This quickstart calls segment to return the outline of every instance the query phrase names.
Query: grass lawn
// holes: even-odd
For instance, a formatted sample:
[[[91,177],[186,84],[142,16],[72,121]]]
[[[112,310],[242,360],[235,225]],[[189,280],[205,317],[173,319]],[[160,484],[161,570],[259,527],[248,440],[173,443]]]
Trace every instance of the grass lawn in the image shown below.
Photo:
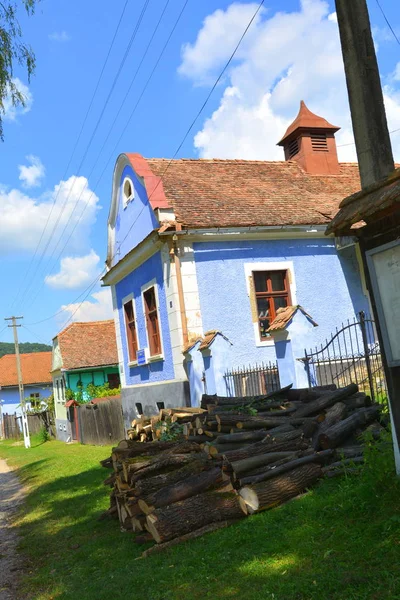
[[[28,487],[28,494],[17,523],[22,537],[21,550],[26,557],[27,573],[22,583],[22,590],[30,600],[127,600],[133,598],[144,600],[179,600],[207,598],[253,600],[400,600],[400,482],[395,478],[390,450],[371,456],[364,476],[324,481],[308,494],[281,507],[246,519],[236,525],[143,560],[134,561],[144,548],[134,543],[132,534],[120,531],[117,521],[96,521],[97,515],[108,506],[108,489],[101,485],[108,472],[97,464],[110,453],[108,448],[64,444],[59,442],[34,443],[30,451],[9,442],[0,442],[0,456],[7,459]]]

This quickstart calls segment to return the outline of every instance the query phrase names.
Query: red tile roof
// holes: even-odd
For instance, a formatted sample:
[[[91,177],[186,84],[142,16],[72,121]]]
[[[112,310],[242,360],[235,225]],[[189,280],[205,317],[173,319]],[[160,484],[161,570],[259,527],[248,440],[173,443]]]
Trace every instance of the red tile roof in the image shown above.
[[[279,331],[284,329],[288,325],[295,314],[299,309],[305,316],[314,326],[319,326],[300,305],[293,305],[295,306],[280,307],[276,312],[276,316],[270,325],[267,331],[269,333],[273,331]]]
[[[171,161],[164,159],[147,159],[147,163],[155,176],[161,177],[166,199],[174,210],[177,221],[184,227],[197,228],[304,225],[323,225],[328,223],[337,212],[342,199],[358,190],[360,186],[358,167],[356,163],[341,163],[339,175],[311,175],[305,172],[296,161],[259,161],[207,159],[179,159]]]
[[[43,352],[20,354],[23,383],[26,385],[33,384],[52,383],[52,378],[50,374],[52,366],[52,351],[48,352]],[[4,355],[0,360],[0,387],[14,386],[18,386],[18,380],[15,353],[8,355]]]
[[[106,320],[108,321],[86,322],[74,322],[57,335],[62,359],[62,367],[67,370],[112,365],[118,365],[118,360],[114,320]]]
[[[320,129],[329,130],[336,133],[340,128],[331,124],[325,119],[311,112],[302,100],[300,103],[300,109],[298,115],[286,131],[284,135],[278,144],[283,146],[283,142],[294,132],[299,129]]]

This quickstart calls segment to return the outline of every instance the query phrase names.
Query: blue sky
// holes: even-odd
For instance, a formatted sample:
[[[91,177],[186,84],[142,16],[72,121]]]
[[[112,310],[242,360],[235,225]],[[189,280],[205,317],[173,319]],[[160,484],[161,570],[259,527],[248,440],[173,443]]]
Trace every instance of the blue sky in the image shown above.
[[[14,71],[28,99],[26,110],[5,110],[5,142],[0,145],[0,245],[3,291],[0,297],[0,318],[16,313],[23,315],[26,328],[20,330],[21,341],[49,341],[70,317],[77,319],[109,317],[109,297],[97,285],[86,298],[87,289],[103,267],[106,250],[107,219],[114,161],[120,152],[133,151],[148,156],[171,157],[258,5],[252,2],[204,1],[189,0],[164,54],[134,114],[130,116],[164,44],[184,4],[184,0],[170,0],[142,66],[131,83],[167,0],[150,0],[115,86],[121,62],[146,0],[129,0],[113,47],[76,150],[68,164],[126,0],[105,1],[43,0],[32,18],[20,17],[25,39],[36,51],[37,71],[29,84],[23,70]],[[343,128],[337,137],[341,161],[355,158],[333,3],[320,0],[267,0],[230,67],[180,151],[178,156],[281,159],[281,149],[275,146],[288,123],[295,117],[300,99],[304,99],[310,108]],[[369,0],[370,12],[384,88],[390,130],[400,128],[400,47],[389,30],[375,0]],[[400,18],[394,0],[380,0],[395,31],[400,35]],[[400,161],[400,132],[392,138],[396,158]],[[10,330],[0,333],[0,339],[11,341]],[[131,85],[125,104],[120,105]],[[116,113],[122,111],[111,129]]]

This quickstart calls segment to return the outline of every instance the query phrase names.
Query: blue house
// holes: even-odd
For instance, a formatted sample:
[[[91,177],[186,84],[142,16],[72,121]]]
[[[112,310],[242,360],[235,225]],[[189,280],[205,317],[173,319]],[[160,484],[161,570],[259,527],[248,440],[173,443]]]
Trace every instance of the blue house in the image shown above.
[[[340,323],[369,307],[360,258],[351,237],[345,240],[325,236],[326,226],[337,211],[341,200],[359,188],[358,164],[338,163],[334,133],[339,129],[311,112],[302,102],[298,115],[279,143],[283,147],[285,161],[146,159],[138,154],[120,154],[115,165],[108,229],[107,273],[102,281],[112,289],[124,412],[127,423],[140,412],[152,413],[160,406],[197,405],[202,391],[221,393],[223,369],[276,360],[275,341],[268,330],[279,308],[301,305],[318,325],[308,332],[303,348],[323,342]]]
[[[36,409],[41,407],[52,393],[52,378],[50,373],[52,356],[52,352],[39,352],[35,353],[27,353],[20,354],[22,377],[24,385],[24,393],[27,409]],[[11,354],[0,357],[0,401],[2,401],[2,410],[3,414],[21,414],[20,407],[20,400],[16,360],[15,354]]]

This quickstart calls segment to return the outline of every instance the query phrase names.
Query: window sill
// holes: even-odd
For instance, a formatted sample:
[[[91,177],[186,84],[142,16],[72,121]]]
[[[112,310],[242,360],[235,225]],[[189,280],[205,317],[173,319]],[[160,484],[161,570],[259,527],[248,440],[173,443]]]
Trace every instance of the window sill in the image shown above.
[[[134,367],[138,366],[138,362],[136,361],[131,361],[129,362],[128,363],[128,367]]]
[[[158,354],[156,355],[150,356],[148,360],[150,364],[151,361],[152,362],[163,361],[164,359],[164,358],[163,354]]]
[[[274,342],[273,338],[270,338],[262,342],[260,339],[256,340],[256,346],[259,347],[267,347],[274,346]]]

